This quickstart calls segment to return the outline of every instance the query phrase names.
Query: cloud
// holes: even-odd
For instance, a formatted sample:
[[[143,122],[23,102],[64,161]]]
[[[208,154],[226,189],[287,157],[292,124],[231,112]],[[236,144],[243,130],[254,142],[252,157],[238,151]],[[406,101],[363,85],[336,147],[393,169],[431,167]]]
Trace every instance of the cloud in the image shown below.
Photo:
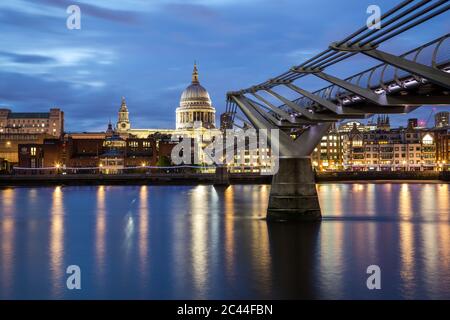
[[[11,62],[21,64],[41,64],[52,63],[56,62],[53,58],[46,56],[42,55],[28,54],[21,54],[2,51],[0,51],[0,58],[2,57],[6,58]]]
[[[290,59],[299,63],[311,58],[317,54],[321,52],[321,50],[317,49],[299,49],[297,50],[291,51],[286,54],[286,56]]]
[[[89,3],[83,1],[65,0],[39,0],[38,4],[33,0],[16,0],[5,4],[0,4],[0,7],[6,8],[20,12],[31,14],[49,16],[47,15],[60,16],[68,16],[66,9],[72,5],[78,5],[81,10],[81,14],[109,21],[130,24],[137,23],[139,15],[137,11],[113,8],[109,8],[108,6],[102,6]],[[109,3],[115,1],[107,1]]]
[[[80,68],[84,66],[102,65],[112,64],[116,59],[115,55],[112,51],[106,50],[86,48],[66,48],[62,47],[43,50],[41,49],[28,49],[28,51],[18,52],[10,52],[0,51],[0,60],[3,70],[27,74],[40,74],[53,72],[56,69],[75,67]],[[89,75],[85,69],[84,71],[76,72],[79,76],[84,75]],[[67,74],[72,74],[72,71]]]

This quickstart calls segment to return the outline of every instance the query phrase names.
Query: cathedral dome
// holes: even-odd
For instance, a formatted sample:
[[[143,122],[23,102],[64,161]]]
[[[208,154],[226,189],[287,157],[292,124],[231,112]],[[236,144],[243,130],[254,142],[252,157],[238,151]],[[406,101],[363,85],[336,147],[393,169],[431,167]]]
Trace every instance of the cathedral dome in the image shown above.
[[[176,111],[176,129],[192,129],[198,124],[205,128],[215,128],[215,109],[212,104],[210,96],[206,89],[200,84],[197,67],[195,63],[192,75],[192,82],[182,93],[179,106]]]
[[[207,106],[211,106],[211,100],[209,94],[205,88],[199,84],[197,83],[198,84],[193,83],[185,89],[181,96],[180,105],[186,107],[188,107],[192,105],[198,106],[199,105],[206,104]]]
[[[205,88],[199,83],[197,66],[195,64],[192,78],[192,82],[183,92],[181,96],[180,103],[180,107],[184,108],[195,107],[195,108],[200,107],[207,107],[212,108],[212,103],[209,94]]]

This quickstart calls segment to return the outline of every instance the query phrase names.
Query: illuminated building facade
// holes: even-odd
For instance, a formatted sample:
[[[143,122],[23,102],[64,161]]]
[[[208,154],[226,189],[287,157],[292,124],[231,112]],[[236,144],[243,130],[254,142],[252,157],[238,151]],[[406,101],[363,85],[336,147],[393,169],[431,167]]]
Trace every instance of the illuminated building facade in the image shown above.
[[[436,144],[436,161],[438,166],[445,170],[449,168],[450,164],[450,128],[440,128],[435,130]]]
[[[437,157],[437,133],[432,129],[422,129],[402,128],[386,130],[386,122],[380,123],[384,129],[368,130],[361,124],[352,122],[352,129],[348,131],[348,124],[343,125],[341,130],[333,130],[325,137],[317,148],[321,153],[319,157],[313,158],[313,165],[320,171],[340,170],[357,171],[414,171],[441,170]],[[336,153],[334,148],[336,144]]]
[[[60,137],[64,130],[64,114],[60,109],[54,108],[47,112],[38,113],[34,112],[13,112],[8,109],[0,109],[0,134],[4,133],[15,134],[44,134],[56,137]]]
[[[318,171],[337,171],[341,170],[352,171],[415,171],[448,170],[449,166],[450,147],[449,136],[449,128],[417,128],[417,121],[413,119],[408,120],[408,127],[391,129],[388,117],[378,117],[376,129],[372,124],[365,125],[359,122],[352,121],[341,124],[337,129],[334,125],[323,138],[312,154],[312,165]]]
[[[435,127],[438,128],[442,128],[449,127],[450,123],[450,112],[446,111],[442,112],[439,112],[435,114]]]
[[[334,124],[330,130],[327,135],[323,136],[319,145],[315,149],[311,157],[313,166],[317,170],[322,171],[326,171],[343,170],[343,146],[345,131],[341,133],[337,130]],[[343,130],[347,130],[347,126],[345,126]]]
[[[0,158],[3,158],[5,162],[16,165],[19,161],[19,144],[42,144],[45,139],[59,139],[63,133],[64,127],[64,113],[59,109],[52,109],[48,112],[37,113],[35,112],[13,112],[9,109],[0,109]]]

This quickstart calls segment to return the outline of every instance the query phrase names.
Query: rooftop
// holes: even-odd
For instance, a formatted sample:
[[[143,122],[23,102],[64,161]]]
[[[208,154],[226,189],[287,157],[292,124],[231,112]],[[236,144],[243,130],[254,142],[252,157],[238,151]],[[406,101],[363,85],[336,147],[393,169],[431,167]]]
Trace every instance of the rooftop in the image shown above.
[[[13,112],[8,114],[8,118],[11,119],[20,119],[35,118],[46,119],[50,117],[50,113],[39,113],[21,112]]]

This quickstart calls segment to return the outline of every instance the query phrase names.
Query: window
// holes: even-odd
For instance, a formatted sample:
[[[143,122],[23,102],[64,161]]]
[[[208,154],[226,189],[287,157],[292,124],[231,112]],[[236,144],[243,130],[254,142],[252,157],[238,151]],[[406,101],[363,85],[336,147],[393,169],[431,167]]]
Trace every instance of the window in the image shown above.
[[[433,144],[433,137],[429,134],[427,134],[423,137],[422,142],[422,143],[426,145],[429,145]]]
[[[36,156],[36,147],[32,147],[31,146],[30,151],[31,156]]]

